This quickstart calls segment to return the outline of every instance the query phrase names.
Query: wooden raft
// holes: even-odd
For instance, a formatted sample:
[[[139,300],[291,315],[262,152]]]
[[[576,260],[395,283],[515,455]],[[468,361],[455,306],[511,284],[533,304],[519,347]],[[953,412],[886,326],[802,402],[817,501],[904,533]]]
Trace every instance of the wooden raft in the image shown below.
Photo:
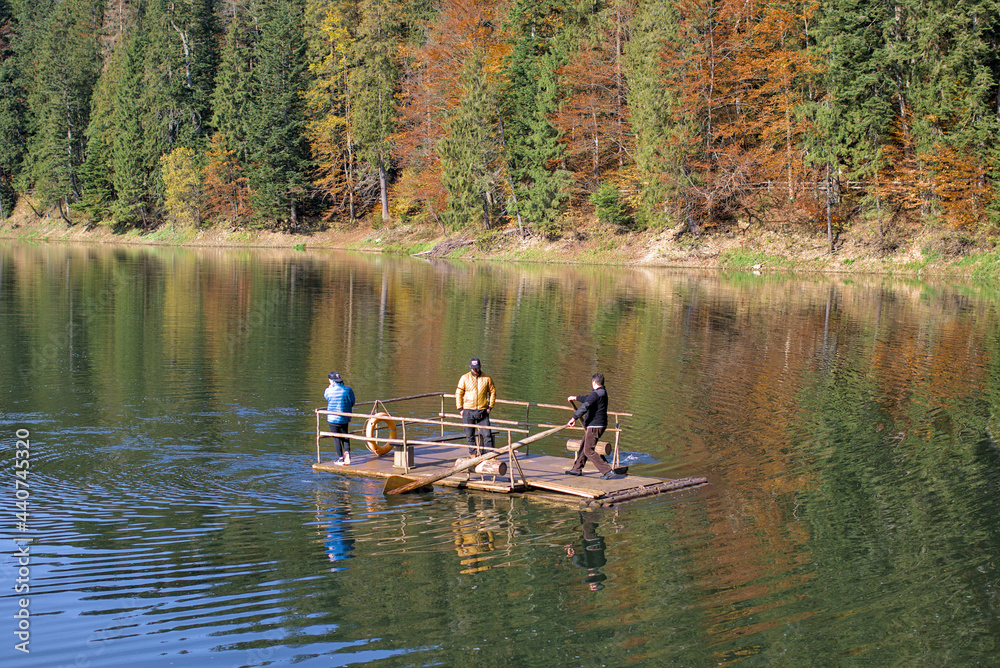
[[[589,505],[610,505],[707,484],[706,478],[666,480],[629,474],[603,480],[588,461],[581,477],[564,474],[573,464],[573,457],[530,454],[527,448],[502,455],[487,466],[477,467],[478,473],[466,470],[449,475],[458,460],[471,457],[464,440],[467,427],[445,402],[454,399],[454,393],[432,392],[422,394],[355,404],[373,406],[371,414],[345,413],[316,408],[316,461],[312,469],[354,477],[382,480],[402,475],[412,480],[443,475],[432,484],[500,493],[555,492],[558,499],[582,500]],[[576,407],[531,402],[496,400],[511,410],[524,410],[523,420],[491,418],[491,426],[478,429],[494,431],[498,450],[524,438],[532,428],[565,428],[565,412],[572,412]],[[364,427],[339,436],[351,441],[351,466],[344,466],[322,458],[321,439],[336,436],[323,428],[326,416],[332,414],[364,420]],[[597,443],[597,449],[615,468],[619,467],[619,441],[622,430],[621,420],[632,413],[607,411],[613,422],[606,430],[609,440]],[[437,403],[435,419],[410,417],[389,409],[394,403],[421,401]],[[564,414],[556,419],[531,420],[531,410],[559,411]],[[581,440],[569,439],[565,447],[572,452],[579,449]],[[388,438],[379,431],[379,423],[390,431]],[[368,447],[385,453],[381,458]]]
[[[698,486],[708,483],[706,478],[691,478],[675,481],[629,474],[608,480],[601,479],[597,471],[587,462],[583,476],[569,476],[564,473],[572,464],[572,459],[538,454],[522,454],[517,457],[517,462],[525,477],[514,471],[513,485],[510,470],[503,476],[463,472],[434,483],[443,486],[503,493],[519,493],[542,490],[584,500],[592,505],[610,505],[685,488]],[[331,461],[318,462],[312,465],[314,470],[335,473],[352,477],[383,479],[400,474],[400,470],[393,466],[393,456],[377,457],[365,448],[351,448],[352,466],[338,465]],[[419,459],[406,475],[417,478],[444,472],[454,466],[456,459],[469,457],[468,447],[443,443],[433,446],[422,446]]]

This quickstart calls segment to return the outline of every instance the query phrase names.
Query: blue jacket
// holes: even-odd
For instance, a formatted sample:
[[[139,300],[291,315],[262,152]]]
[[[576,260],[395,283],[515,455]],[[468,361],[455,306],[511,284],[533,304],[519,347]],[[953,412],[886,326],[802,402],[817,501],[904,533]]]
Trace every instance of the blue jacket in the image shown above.
[[[353,412],[353,408],[355,403],[355,396],[352,389],[341,382],[337,382],[332,386],[328,386],[324,392],[324,397],[327,401],[327,410],[331,411],[348,412]],[[328,424],[349,424],[350,418],[346,416],[332,415],[327,415]]]

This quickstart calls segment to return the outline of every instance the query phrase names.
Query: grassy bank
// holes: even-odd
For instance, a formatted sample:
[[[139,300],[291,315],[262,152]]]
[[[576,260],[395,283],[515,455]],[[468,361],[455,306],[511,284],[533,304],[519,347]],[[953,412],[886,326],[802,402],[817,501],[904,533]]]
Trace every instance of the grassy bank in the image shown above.
[[[758,228],[694,237],[677,229],[636,232],[622,232],[585,221],[556,239],[519,235],[516,230],[507,229],[477,234],[446,234],[436,227],[402,226],[375,229],[361,224],[350,226],[334,225],[323,229],[295,233],[265,230],[174,227],[165,224],[151,231],[131,230],[119,233],[106,226],[69,225],[59,217],[37,216],[28,208],[0,224],[0,238],[39,243],[85,243],[153,245],[196,247],[247,247],[304,249],[336,249],[470,260],[526,262],[576,263],[624,266],[649,266],[770,272],[818,272],[951,277],[965,279],[1000,281],[1000,251],[989,241],[956,241],[955,234],[945,231],[895,239],[890,249],[857,230],[845,230],[837,237],[835,251],[831,254],[825,233],[799,230]]]

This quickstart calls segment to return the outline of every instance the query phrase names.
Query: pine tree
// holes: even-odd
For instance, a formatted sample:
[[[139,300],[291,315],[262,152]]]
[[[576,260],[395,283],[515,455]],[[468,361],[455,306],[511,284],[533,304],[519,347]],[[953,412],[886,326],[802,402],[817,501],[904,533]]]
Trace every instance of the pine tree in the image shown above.
[[[495,195],[498,185],[499,140],[495,119],[495,106],[490,96],[483,70],[485,56],[476,50],[467,61],[460,82],[462,97],[447,126],[447,134],[437,146],[441,157],[442,180],[449,192],[448,209],[441,215],[452,229],[464,229],[477,219],[482,221],[483,229],[489,230],[496,199]]]
[[[305,94],[307,83],[301,4],[292,0],[274,0],[263,3],[258,20],[259,40],[254,49],[255,64],[250,77],[251,94],[248,112],[248,176],[252,192],[252,206],[259,218],[268,224],[285,219],[293,226],[298,225],[298,206],[306,196],[310,166],[306,139]]]
[[[636,222],[640,228],[659,227],[665,223],[669,200],[674,194],[662,176],[672,170],[672,156],[668,150],[668,138],[672,135],[671,111],[674,106],[676,93],[662,83],[662,44],[677,34],[678,15],[673,3],[656,0],[641,0],[636,13],[630,24],[630,39],[624,49],[625,75],[628,81],[627,98],[631,131],[635,138],[634,157],[637,175],[638,192],[636,212]]]
[[[143,109],[144,149],[147,161],[152,165],[176,146],[196,146],[205,139],[216,56],[212,4],[209,0],[150,0],[141,26],[147,38],[143,67],[144,83],[142,105]]]
[[[149,223],[147,215],[149,170],[145,162],[143,147],[144,132],[141,123],[143,88],[142,64],[145,53],[146,41],[142,30],[138,27],[127,38],[113,98],[114,104],[110,121],[112,178],[115,194],[115,200],[111,208],[116,225],[129,226],[140,222],[145,228]]]
[[[396,129],[396,92],[399,86],[400,69],[398,64],[397,47],[399,31],[397,9],[390,0],[369,0],[361,5],[362,21],[357,34],[353,65],[350,77],[350,124],[352,137],[365,160],[377,174],[382,220],[389,221],[388,193],[388,173],[391,168],[391,148],[389,139]]]
[[[558,140],[559,134],[551,120],[556,111],[559,95],[555,72],[564,63],[565,49],[558,46],[557,37],[568,5],[562,0],[518,0],[511,10],[507,28],[514,37],[513,48],[504,65],[505,83],[500,105],[502,111],[509,171],[520,214],[545,234],[553,234],[557,229],[555,222],[559,207],[565,199],[564,189],[568,182],[565,171],[555,171],[563,152]]]
[[[18,60],[14,54],[9,40],[13,32],[12,18],[5,0],[0,0],[0,222],[9,216],[16,201],[14,186],[15,179],[20,174],[26,148],[27,128],[27,109],[25,103],[25,95]]]
[[[60,214],[64,215],[62,205],[80,199],[79,169],[85,157],[85,134],[90,112],[90,97],[100,68],[98,39],[103,3],[98,0],[41,0],[20,0],[14,5],[19,34],[13,44],[18,53],[31,53],[33,57],[22,60],[30,136],[27,143],[26,177],[43,203],[59,205]]]

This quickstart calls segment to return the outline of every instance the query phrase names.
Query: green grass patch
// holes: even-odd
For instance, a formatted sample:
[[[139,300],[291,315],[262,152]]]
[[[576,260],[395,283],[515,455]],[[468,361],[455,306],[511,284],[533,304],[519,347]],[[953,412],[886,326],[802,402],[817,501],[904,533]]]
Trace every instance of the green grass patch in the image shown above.
[[[967,270],[972,278],[978,281],[994,283],[1000,280],[1000,254],[996,251],[979,253],[972,253],[954,263],[954,266],[960,268]]]
[[[196,236],[196,231],[192,228],[185,227],[181,228],[172,228],[168,225],[159,228],[147,234],[140,234],[135,230],[136,234],[140,236],[145,243],[151,243],[169,245],[182,245]],[[125,236],[133,236],[133,232],[131,231]]]
[[[758,265],[762,268],[792,268],[792,263],[785,258],[780,256],[770,255],[762,251],[751,251],[744,249],[735,249],[719,254],[719,266],[724,269],[745,270],[750,270]]]

